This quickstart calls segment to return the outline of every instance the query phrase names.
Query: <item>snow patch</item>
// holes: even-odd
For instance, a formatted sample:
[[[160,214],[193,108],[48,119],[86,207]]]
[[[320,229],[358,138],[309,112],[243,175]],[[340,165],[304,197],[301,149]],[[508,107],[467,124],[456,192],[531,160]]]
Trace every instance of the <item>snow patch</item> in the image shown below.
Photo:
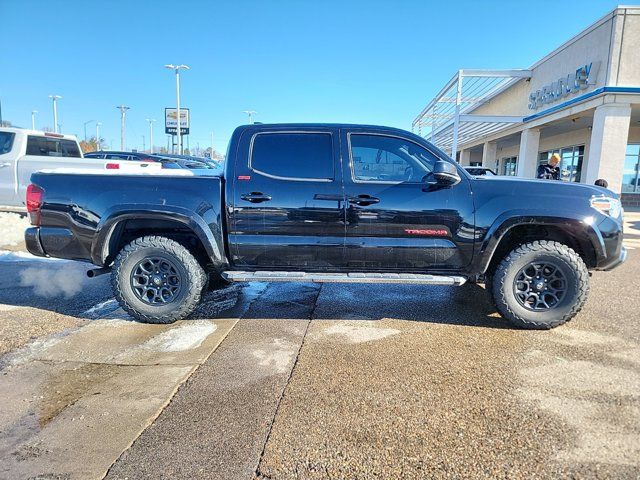
[[[378,340],[382,339],[386,337],[400,333],[400,330],[389,328],[382,328],[369,325],[370,322],[364,323],[357,323],[339,323],[325,329],[324,333],[328,335],[337,335],[348,338],[346,339],[352,343],[360,343]]]
[[[205,339],[217,329],[217,325],[209,321],[202,320],[200,321],[191,321],[178,327],[163,332],[146,341],[141,347],[147,349],[165,352],[175,352],[187,350],[199,347]]]
[[[25,229],[29,227],[30,223],[27,218],[14,213],[0,212],[0,238],[0,247],[7,246],[14,246],[24,241],[24,235]]]
[[[15,251],[0,250],[0,262],[29,262],[33,261],[42,262],[70,262],[67,260],[62,259],[47,257],[41,257],[35,256],[27,252]]]
[[[296,350],[295,345],[283,339],[274,339],[272,347],[267,350],[261,349],[253,351],[254,357],[258,359],[259,365],[274,370],[275,373],[286,373],[295,356]]]
[[[15,310],[22,307],[20,307],[15,305],[0,304],[0,312],[6,312]]]
[[[95,305],[84,312],[83,312],[82,316],[92,319],[96,319],[103,318],[115,312],[119,307],[118,302],[114,299],[110,299]]]

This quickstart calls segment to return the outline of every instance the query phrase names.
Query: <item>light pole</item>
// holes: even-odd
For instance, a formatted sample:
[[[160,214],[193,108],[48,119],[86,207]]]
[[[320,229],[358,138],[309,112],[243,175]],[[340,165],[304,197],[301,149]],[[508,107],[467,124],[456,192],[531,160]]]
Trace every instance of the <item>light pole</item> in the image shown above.
[[[101,147],[100,132],[100,126],[103,124],[100,122],[96,122],[96,151],[100,151]]]
[[[87,132],[86,128],[88,124],[92,123],[95,120],[89,120],[91,121],[84,122],[83,127],[84,125],[84,140],[86,143],[87,139]]]
[[[258,112],[251,110],[247,110],[242,112],[245,113],[249,116],[248,117],[249,124],[252,124],[253,122],[253,115],[257,114]]]
[[[150,143],[150,153],[153,154],[153,122],[157,121],[156,120],[147,118],[146,120],[149,122],[150,134],[149,133]]]
[[[54,132],[54,133],[58,133],[59,129],[58,123],[57,106],[57,100],[62,98],[62,96],[56,95],[49,95],[49,98],[52,99],[53,107]]]
[[[38,112],[37,110],[33,110],[31,113],[32,126],[32,130],[35,130],[35,116]]]
[[[190,67],[186,65],[178,65],[168,64],[164,67],[175,71],[176,77],[176,87],[177,121],[177,136],[178,154],[182,155],[181,121],[180,100],[180,77],[179,73],[180,69],[190,70]]]
[[[125,125],[126,111],[131,108],[125,105],[121,105],[116,107],[120,110],[121,114],[121,151],[125,151]]]

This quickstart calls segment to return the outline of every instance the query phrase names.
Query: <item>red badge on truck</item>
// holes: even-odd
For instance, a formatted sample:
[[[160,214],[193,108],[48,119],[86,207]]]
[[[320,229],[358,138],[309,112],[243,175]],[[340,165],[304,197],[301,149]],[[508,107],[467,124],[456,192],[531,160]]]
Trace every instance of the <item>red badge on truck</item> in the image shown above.
[[[405,229],[405,233],[412,235],[437,236],[448,236],[447,230],[443,229]]]

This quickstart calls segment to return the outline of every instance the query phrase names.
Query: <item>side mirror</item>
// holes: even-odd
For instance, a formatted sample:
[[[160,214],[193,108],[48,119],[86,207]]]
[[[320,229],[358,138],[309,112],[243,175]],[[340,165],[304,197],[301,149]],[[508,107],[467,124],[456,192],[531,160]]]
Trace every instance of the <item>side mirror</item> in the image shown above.
[[[450,162],[440,160],[435,163],[433,171],[425,179],[427,183],[431,185],[435,184],[439,186],[453,186],[460,182],[461,180],[456,167]]]

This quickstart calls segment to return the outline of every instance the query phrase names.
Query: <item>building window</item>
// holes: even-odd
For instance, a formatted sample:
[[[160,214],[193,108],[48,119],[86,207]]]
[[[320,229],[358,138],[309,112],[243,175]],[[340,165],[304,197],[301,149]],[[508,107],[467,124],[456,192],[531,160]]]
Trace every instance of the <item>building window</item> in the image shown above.
[[[506,176],[516,176],[517,168],[517,155],[512,157],[508,157],[503,159],[503,163],[502,174]]]
[[[640,193],[640,144],[629,144],[627,146],[624,167],[622,185],[622,193]]]
[[[578,145],[540,152],[539,157],[538,165],[546,164],[552,155],[556,153],[560,154],[561,160],[560,166],[561,172],[561,180],[571,182],[579,182],[581,177],[581,173],[584,157],[584,145]]]

